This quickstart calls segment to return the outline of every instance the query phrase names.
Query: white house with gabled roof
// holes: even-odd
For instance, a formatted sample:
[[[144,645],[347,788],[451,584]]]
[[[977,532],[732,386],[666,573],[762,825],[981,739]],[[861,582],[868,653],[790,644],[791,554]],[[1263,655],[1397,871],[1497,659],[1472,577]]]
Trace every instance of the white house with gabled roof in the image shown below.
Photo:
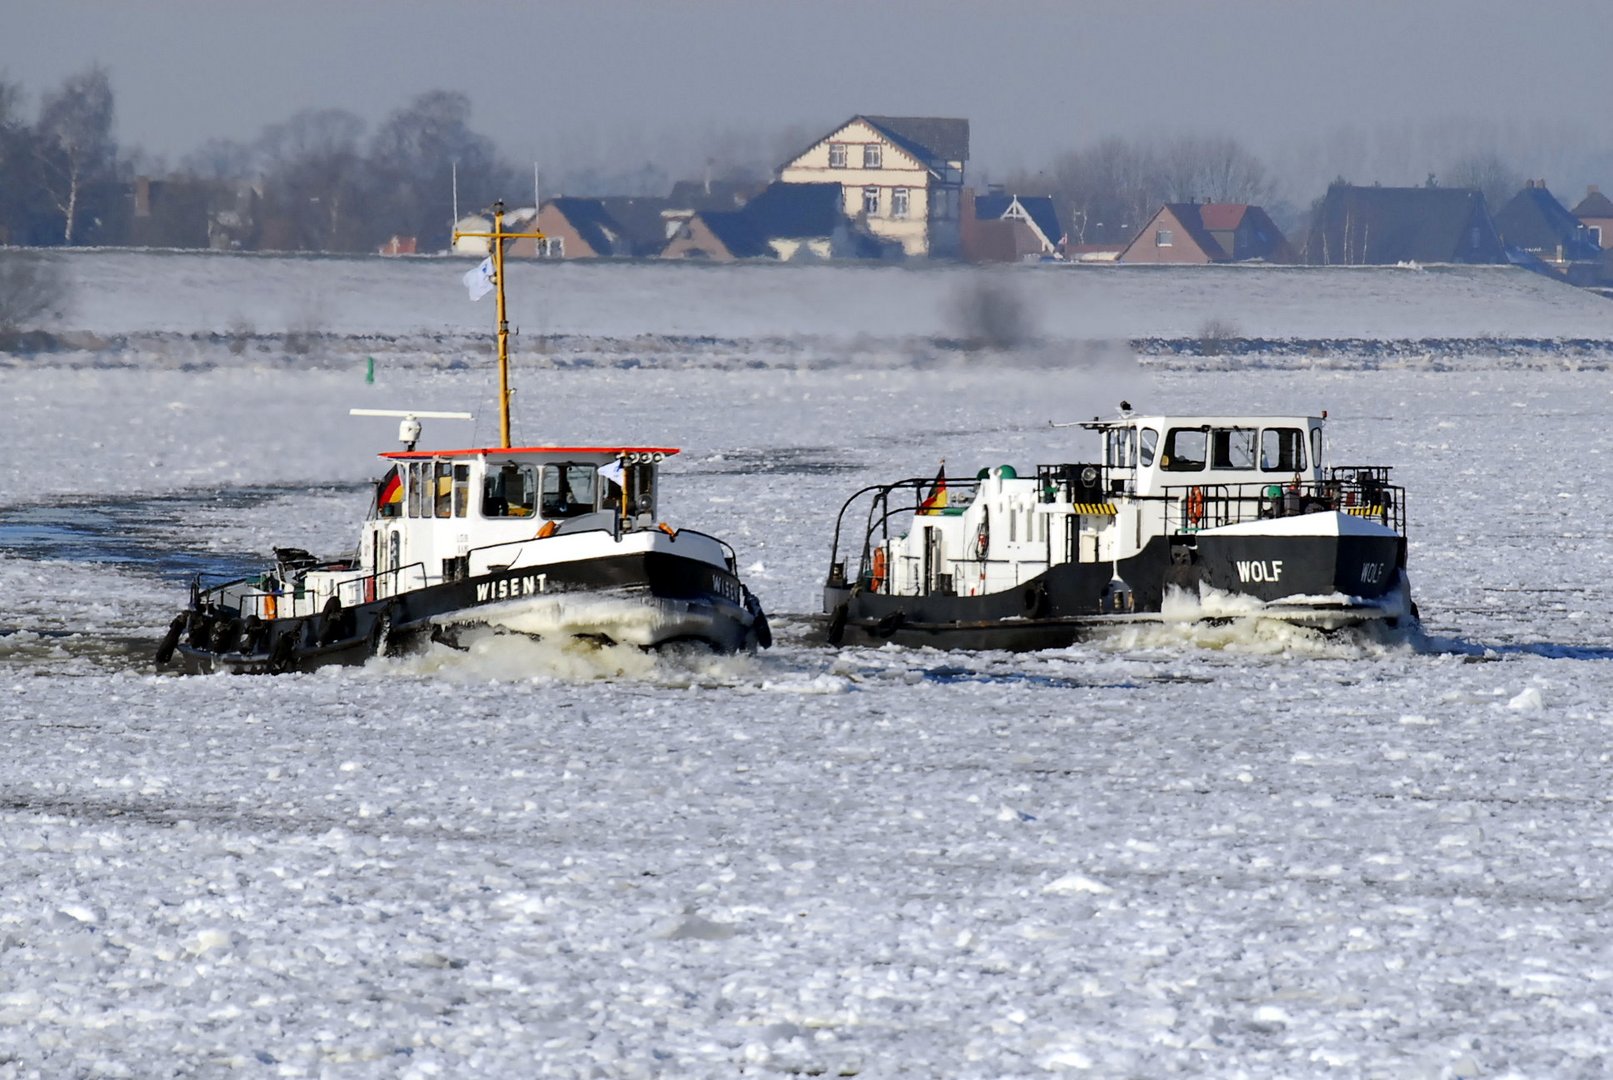
[[[864,223],[873,235],[898,242],[907,256],[952,256],[958,254],[964,169],[968,157],[969,123],[966,119],[856,115],[779,167],[779,180],[785,183],[839,183],[846,215]]]

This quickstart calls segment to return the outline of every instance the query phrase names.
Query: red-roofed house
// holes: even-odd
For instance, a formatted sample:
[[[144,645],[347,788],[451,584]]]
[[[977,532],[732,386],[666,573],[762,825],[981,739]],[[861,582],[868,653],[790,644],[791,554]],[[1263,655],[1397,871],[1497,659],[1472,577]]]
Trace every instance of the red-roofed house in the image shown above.
[[[1119,254],[1116,262],[1137,264],[1202,264],[1257,260],[1280,262],[1292,262],[1292,254],[1280,230],[1261,207],[1244,204],[1220,203],[1166,203]]]

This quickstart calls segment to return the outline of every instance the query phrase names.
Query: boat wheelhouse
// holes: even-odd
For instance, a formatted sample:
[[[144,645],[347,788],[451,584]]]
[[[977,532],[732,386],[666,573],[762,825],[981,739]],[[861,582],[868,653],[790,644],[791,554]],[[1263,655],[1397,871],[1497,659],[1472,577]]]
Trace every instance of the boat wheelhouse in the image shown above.
[[[831,641],[1020,649],[1062,647],[1116,622],[1163,618],[1273,618],[1329,629],[1377,621],[1396,623],[1414,616],[1406,573],[1405,498],[1386,465],[1327,465],[1323,416],[1138,416],[1124,406],[1118,418],[1079,424],[1097,437],[1100,453],[1094,461],[1042,465],[1023,477],[1013,466],[986,467],[971,477],[913,478],[863,489],[847,500],[837,522],[824,601]]]

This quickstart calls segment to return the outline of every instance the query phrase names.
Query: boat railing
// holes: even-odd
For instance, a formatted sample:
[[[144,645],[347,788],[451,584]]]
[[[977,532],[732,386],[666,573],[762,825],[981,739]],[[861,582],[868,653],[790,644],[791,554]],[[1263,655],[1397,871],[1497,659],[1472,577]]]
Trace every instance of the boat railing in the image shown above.
[[[1167,527],[1174,533],[1188,533],[1255,520],[1273,519],[1326,511],[1337,511],[1378,522],[1404,534],[1406,530],[1406,509],[1404,488],[1387,482],[1388,467],[1374,466],[1333,467],[1322,480],[1292,480],[1284,482],[1182,485],[1165,487]]]
[[[938,478],[947,495],[947,507],[925,510],[924,503],[935,491],[939,480],[935,477],[912,477],[889,483],[871,485],[855,492],[845,501],[837,517],[831,547],[829,585],[839,587],[853,580],[866,588],[874,584],[873,551],[891,538],[893,528],[922,514],[961,514],[977,493],[981,476]],[[867,507],[861,526],[862,534],[857,554],[858,562],[855,579],[847,579],[846,571],[853,541],[848,536],[846,557],[841,555],[841,544],[848,525],[858,520],[852,509],[866,501]]]

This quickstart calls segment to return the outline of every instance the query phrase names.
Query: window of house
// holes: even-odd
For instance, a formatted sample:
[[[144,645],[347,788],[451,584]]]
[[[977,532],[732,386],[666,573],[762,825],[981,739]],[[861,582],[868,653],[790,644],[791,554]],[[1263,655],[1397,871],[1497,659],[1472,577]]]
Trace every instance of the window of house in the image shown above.
[[[882,146],[878,144],[865,144],[863,148],[863,168],[868,169],[878,169],[882,167]]]
[[[542,242],[541,257],[550,258],[564,258],[564,237],[546,237]]]
[[[829,168],[845,169],[847,165],[847,148],[845,144],[839,143],[831,143],[829,147]]]
[[[1164,228],[1156,229],[1155,238],[1155,243],[1157,247],[1169,247],[1173,245],[1173,234],[1172,230]]]
[[[891,211],[892,217],[899,218],[906,218],[909,213],[909,189],[900,187],[893,189]]]
[[[880,209],[880,188],[876,186],[863,187],[863,212],[871,216],[878,214]]]
[[[1602,247],[1602,230],[1600,226],[1587,226],[1586,229],[1589,237],[1598,247]]]

